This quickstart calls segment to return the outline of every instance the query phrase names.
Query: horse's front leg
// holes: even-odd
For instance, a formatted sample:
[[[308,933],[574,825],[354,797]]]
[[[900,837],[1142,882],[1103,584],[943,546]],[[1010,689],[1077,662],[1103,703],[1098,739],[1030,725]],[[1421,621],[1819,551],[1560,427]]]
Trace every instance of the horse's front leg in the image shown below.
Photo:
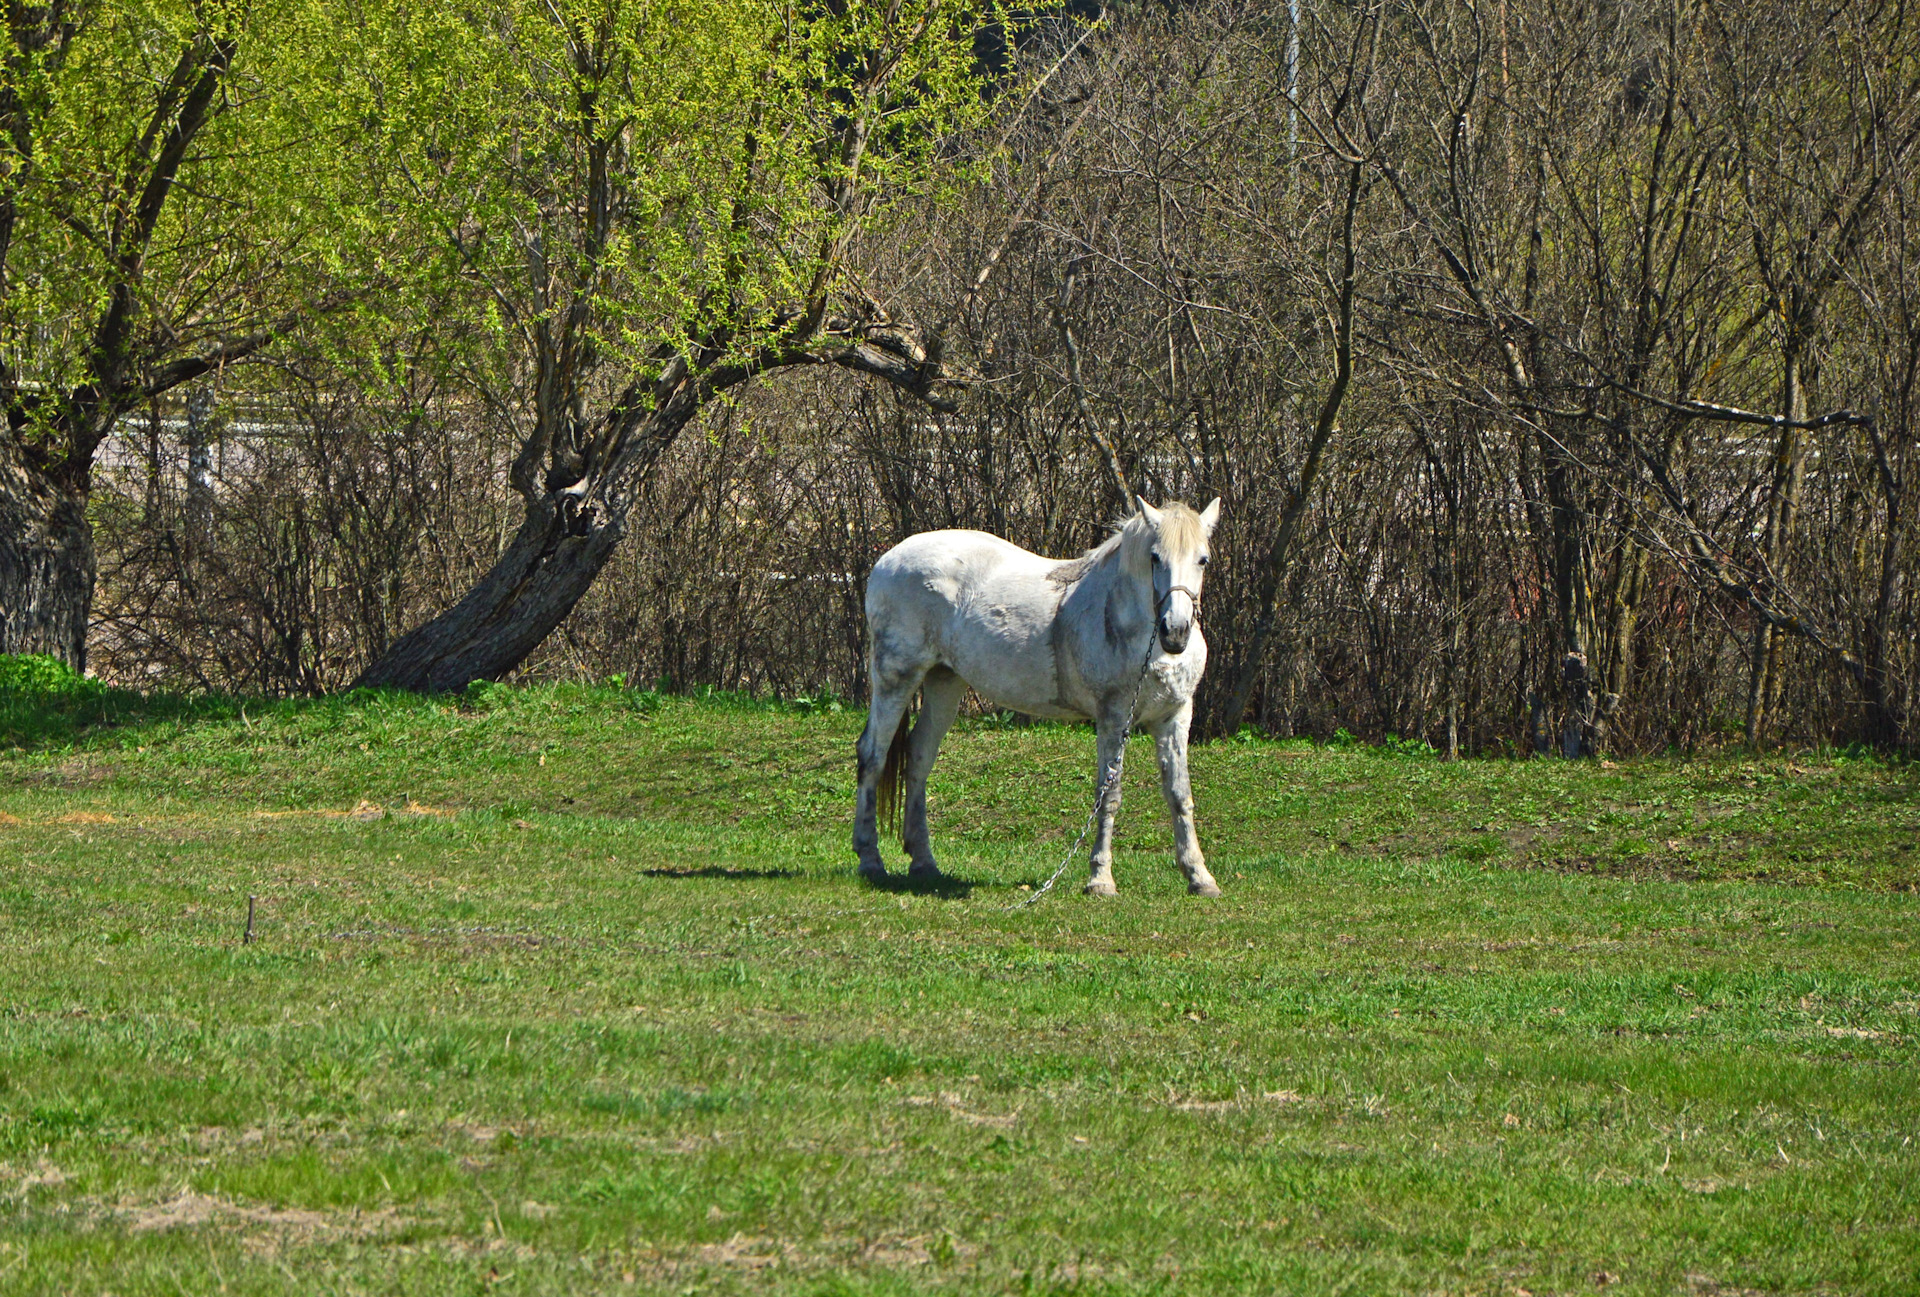
[[[1118,891],[1112,876],[1112,844],[1115,818],[1120,807],[1125,735],[1120,716],[1104,716],[1097,721],[1097,765],[1094,784],[1098,798],[1090,878],[1084,889],[1085,894],[1092,896],[1116,896]]]
[[[1190,701],[1171,717],[1153,726],[1163,793],[1172,819],[1176,862],[1187,878],[1189,892],[1194,895],[1216,897],[1222,893],[1207,867],[1197,839],[1188,762],[1188,736],[1192,711]]]

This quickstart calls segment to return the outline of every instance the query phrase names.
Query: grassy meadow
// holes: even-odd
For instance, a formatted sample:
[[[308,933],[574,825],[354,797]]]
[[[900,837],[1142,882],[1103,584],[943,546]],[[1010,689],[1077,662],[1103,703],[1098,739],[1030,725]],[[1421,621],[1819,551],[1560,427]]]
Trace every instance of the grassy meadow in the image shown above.
[[[1437,760],[1417,751],[1230,742],[1194,752],[1203,841],[1226,899],[1185,897],[1144,739],[1132,748],[1112,903],[1063,891],[1009,910],[1053,869],[1090,796],[1090,732],[963,722],[934,780],[935,846],[954,883],[932,894],[861,886],[846,843],[857,711],[560,686],[262,704],[24,688],[0,692],[0,1291],[11,1293],[1473,1293],[1914,1293],[1920,1277],[1920,812],[1914,769],[1820,754],[1583,763]]]

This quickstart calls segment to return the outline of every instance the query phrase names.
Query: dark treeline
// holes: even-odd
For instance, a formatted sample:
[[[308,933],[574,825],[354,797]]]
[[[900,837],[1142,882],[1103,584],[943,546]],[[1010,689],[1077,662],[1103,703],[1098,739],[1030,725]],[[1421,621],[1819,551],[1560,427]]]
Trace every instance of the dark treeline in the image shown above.
[[[886,546],[923,528],[980,527],[1057,555],[1092,545],[1131,491],[1226,504],[1202,620],[1214,654],[1199,717],[1203,732],[1414,737],[1451,752],[1634,752],[1735,741],[1911,746],[1916,663],[1914,444],[1920,353],[1920,207],[1910,179],[1920,136],[1920,18],[1898,5],[1660,3],[1354,3],[1215,3],[1114,10],[1093,26],[1057,18],[1029,31],[1011,87],[947,149],[971,168],[918,188],[850,244],[844,282],[874,322],[913,318],[934,331],[957,398],[929,405],[927,385],[843,361],[762,375],[718,395],[635,475],[617,539],[587,594],[519,670],[800,695],[862,695],[864,572]],[[275,692],[343,688],[502,560],[526,517],[514,474],[524,441],[491,389],[442,354],[459,332],[423,329],[379,360],[291,341],[272,364],[221,370],[122,417],[96,469],[92,503],[100,565],[89,665],[113,678]],[[910,340],[890,353],[939,365]]]

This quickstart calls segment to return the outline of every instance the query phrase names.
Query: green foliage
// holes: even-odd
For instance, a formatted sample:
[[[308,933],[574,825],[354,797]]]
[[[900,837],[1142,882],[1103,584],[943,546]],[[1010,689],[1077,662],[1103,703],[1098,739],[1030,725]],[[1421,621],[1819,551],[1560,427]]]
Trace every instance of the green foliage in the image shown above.
[[[395,198],[417,229],[440,233],[414,282],[423,286],[465,283],[472,315],[503,359],[550,331],[586,326],[584,363],[653,372],[699,337],[744,355],[775,340],[795,322],[789,314],[837,282],[844,248],[898,199],[925,186],[937,166],[937,143],[983,111],[970,64],[978,7],[918,0],[899,6],[845,5],[796,9],[759,0],[563,0],[493,0],[480,6],[383,8],[367,20],[361,77],[376,92],[375,130],[410,188]]]
[[[0,654],[0,695],[15,695],[30,699],[52,696],[64,698],[97,694],[102,689],[98,683],[83,676],[66,663],[52,656],[35,654],[17,655]]]
[[[824,714],[838,714],[847,708],[845,702],[829,689],[814,695],[799,695],[785,700],[788,709],[801,715]]]
[[[0,746],[63,742],[87,724],[105,722],[109,716],[124,721],[134,709],[144,711],[147,701],[132,693],[110,689],[72,669],[68,664],[48,655],[0,655]]]
[[[850,242],[943,168],[937,144],[985,111],[971,72],[971,36],[985,10],[936,0],[795,9],[761,0],[495,0],[471,6],[349,5],[332,0],[240,6],[168,0],[91,0],[60,14],[23,10],[0,74],[0,203],[7,229],[0,246],[0,377],[36,392],[92,392],[129,406],[162,361],[265,331],[354,362],[356,380],[374,390],[421,370],[473,380],[538,350],[542,333],[584,325],[580,369],[654,370],[696,338],[742,356],[779,339],[796,309],[834,289]],[[24,436],[49,465],[94,448],[59,400],[23,402]],[[162,142],[201,79],[218,86],[171,185],[152,181]],[[101,352],[101,321],[115,310],[132,313],[127,356]],[[102,388],[102,366],[139,370],[119,375]]]
[[[1438,755],[1432,745],[1418,738],[1404,738],[1392,733],[1387,733],[1379,746],[1382,752],[1406,757],[1423,758],[1430,758]]]
[[[357,136],[365,102],[339,74],[354,27],[324,0],[268,5],[198,4],[172,0],[91,0],[58,11],[23,9],[8,32],[8,57],[0,64],[0,204],[8,234],[0,244],[0,375],[54,398],[20,401],[26,439],[48,463],[91,450],[90,429],[67,424],[61,394],[78,389],[124,409],[162,361],[269,329],[364,288],[391,226],[376,215],[383,186]],[[181,114],[204,84],[214,88],[175,175],[160,167]],[[102,328],[116,310],[133,326],[117,341]]]

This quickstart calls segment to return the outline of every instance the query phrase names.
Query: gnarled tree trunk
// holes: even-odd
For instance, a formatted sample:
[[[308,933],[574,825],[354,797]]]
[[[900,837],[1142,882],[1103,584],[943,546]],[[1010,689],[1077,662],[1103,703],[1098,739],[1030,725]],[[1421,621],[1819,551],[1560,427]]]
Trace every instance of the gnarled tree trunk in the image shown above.
[[[0,428],[0,654],[51,654],[78,670],[84,670],[88,619],[95,581],[96,563],[92,532],[85,513],[86,496],[52,480],[24,462],[12,437]]]
[[[493,568],[453,607],[395,641],[356,681],[357,685],[397,687],[420,692],[443,692],[460,689],[473,680],[494,680],[508,673],[540,644],[587,592],[622,536],[623,520],[606,517],[571,518],[551,498],[532,508]]]
[[[524,521],[493,567],[452,607],[393,642],[355,681],[356,687],[390,687],[422,692],[446,692],[507,675],[551,633],[586,593],[619,542],[638,485],[652,465],[715,392],[744,380],[750,370],[739,365],[723,366],[720,372],[693,378],[684,361],[674,361],[645,402],[638,384],[628,388],[584,440],[583,453],[571,457],[570,472],[550,465],[542,487],[534,486],[535,459],[525,446],[514,475],[527,505]],[[545,424],[564,423],[567,411],[548,401],[539,411]]]
[[[390,687],[422,692],[446,692],[509,674],[555,629],[588,590],[620,540],[640,486],[661,455],[714,396],[763,373],[794,366],[830,364],[880,377],[938,409],[953,410],[955,401],[935,388],[948,381],[936,344],[923,344],[914,331],[890,322],[831,320],[810,346],[765,351],[745,361],[719,355],[702,369],[676,358],[648,393],[636,382],[587,431],[565,474],[549,467],[544,492],[530,488],[535,457],[523,447],[521,483],[528,516],[492,569],[454,606],[394,642],[355,681],[356,687]],[[561,417],[550,407],[542,416],[556,425]]]

